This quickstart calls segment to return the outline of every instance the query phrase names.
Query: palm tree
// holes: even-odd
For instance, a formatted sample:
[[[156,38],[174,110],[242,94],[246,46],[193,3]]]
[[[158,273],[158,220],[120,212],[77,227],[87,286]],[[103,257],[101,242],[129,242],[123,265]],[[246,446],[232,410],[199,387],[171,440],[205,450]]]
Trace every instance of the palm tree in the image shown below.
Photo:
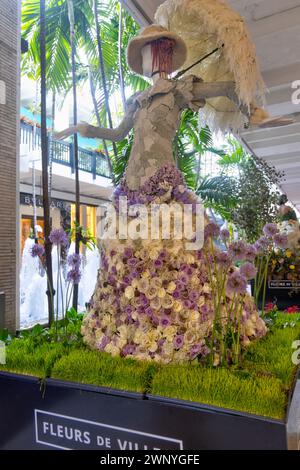
[[[50,221],[49,187],[48,172],[48,140],[47,135],[46,112],[46,43],[45,38],[46,34],[45,27],[45,0],[40,0],[40,65],[41,87],[41,138],[42,160],[42,173],[43,195],[44,220],[45,240],[45,246],[46,264],[48,280],[48,288],[47,292],[48,302],[48,315],[49,327],[54,320],[53,297],[54,292],[53,285],[52,260],[52,246],[49,237],[51,228]]]
[[[72,75],[73,106],[73,125],[77,126],[77,89],[75,47],[75,21],[73,0],[67,0],[69,23],[70,21],[70,37],[71,53]],[[78,136],[76,132],[73,137],[73,151],[74,161],[75,183],[75,253],[79,255],[80,251],[80,235],[79,231],[80,221],[80,194],[79,171],[78,146]],[[73,291],[73,307],[77,312],[78,304],[78,284],[75,284]]]

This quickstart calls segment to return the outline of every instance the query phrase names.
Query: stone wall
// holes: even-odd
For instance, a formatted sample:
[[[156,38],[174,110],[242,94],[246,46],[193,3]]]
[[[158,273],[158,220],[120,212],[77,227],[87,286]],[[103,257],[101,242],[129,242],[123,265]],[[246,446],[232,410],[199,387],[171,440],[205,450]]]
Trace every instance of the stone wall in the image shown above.
[[[18,264],[19,238],[18,221],[18,181],[19,127],[19,74],[20,52],[20,0],[0,0],[0,7],[0,292],[5,291],[5,326],[14,331],[18,322],[17,318]]]

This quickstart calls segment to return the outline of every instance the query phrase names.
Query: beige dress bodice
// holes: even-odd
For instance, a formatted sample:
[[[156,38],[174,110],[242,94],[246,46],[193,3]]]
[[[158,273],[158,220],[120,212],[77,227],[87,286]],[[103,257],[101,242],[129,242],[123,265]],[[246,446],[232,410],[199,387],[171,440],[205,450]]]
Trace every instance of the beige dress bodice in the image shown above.
[[[136,190],[145,183],[148,178],[154,175],[159,168],[165,164],[170,163],[174,163],[173,150],[173,140],[179,125],[181,111],[188,107],[194,110],[198,110],[203,103],[193,101],[193,84],[196,79],[193,75],[177,81],[173,80],[159,79],[155,85],[133,98],[134,102],[134,112],[133,116],[134,130],[134,141],[125,176],[128,187],[132,190]]]

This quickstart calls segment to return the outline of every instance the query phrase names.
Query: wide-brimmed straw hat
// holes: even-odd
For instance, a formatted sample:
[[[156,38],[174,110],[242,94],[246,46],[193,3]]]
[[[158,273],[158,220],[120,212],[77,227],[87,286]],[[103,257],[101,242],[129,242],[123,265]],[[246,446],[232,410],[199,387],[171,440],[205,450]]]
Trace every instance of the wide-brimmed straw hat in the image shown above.
[[[135,72],[141,75],[143,74],[143,65],[142,50],[144,46],[156,40],[164,38],[175,40],[175,43],[172,61],[172,71],[175,71],[181,68],[185,61],[187,56],[187,48],[183,39],[178,35],[159,25],[154,24],[147,27],[141,31],[139,35],[131,40],[128,46],[127,53],[127,59],[129,67]]]

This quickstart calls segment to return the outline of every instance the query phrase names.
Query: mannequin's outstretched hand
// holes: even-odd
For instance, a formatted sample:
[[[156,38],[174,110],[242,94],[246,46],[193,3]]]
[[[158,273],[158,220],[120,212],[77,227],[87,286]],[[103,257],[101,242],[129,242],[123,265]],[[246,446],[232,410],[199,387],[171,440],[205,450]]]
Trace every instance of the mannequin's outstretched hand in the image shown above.
[[[286,117],[282,116],[271,117],[267,111],[261,108],[257,107],[253,105],[251,108],[250,125],[261,128],[278,127],[289,125],[295,122],[293,118]]]
[[[82,137],[91,138],[95,137],[94,133],[95,127],[90,125],[85,122],[83,122],[75,126],[73,126],[62,131],[54,134],[53,136],[55,140],[63,140],[67,138],[76,133],[79,133]]]

